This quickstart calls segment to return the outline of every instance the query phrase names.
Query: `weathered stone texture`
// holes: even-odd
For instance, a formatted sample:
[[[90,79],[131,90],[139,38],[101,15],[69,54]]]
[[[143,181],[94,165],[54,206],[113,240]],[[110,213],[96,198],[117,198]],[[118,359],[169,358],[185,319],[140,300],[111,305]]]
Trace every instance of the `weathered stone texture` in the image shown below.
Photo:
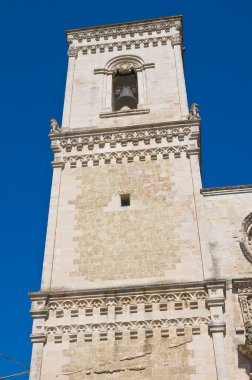
[[[246,380],[251,379],[252,339],[252,283],[251,274],[252,252],[252,186],[243,186],[201,190],[200,155],[200,125],[199,106],[195,102],[189,113],[183,70],[182,21],[180,16],[169,18],[66,32],[69,43],[69,60],[62,127],[53,119],[51,123],[50,141],[54,157],[52,164],[54,168],[41,291],[30,295],[32,302],[31,314],[34,319],[31,337],[33,348],[30,380],[125,380]],[[119,110],[112,104],[118,100],[111,82],[121,69],[121,75],[133,75],[138,94],[137,108],[131,109],[126,106]],[[122,207],[121,194],[130,195],[130,205]]]
[[[156,279],[167,278],[179,281],[185,280],[202,279],[201,263],[192,186],[189,169],[189,159],[183,158],[175,160],[162,160],[110,165],[63,171],[62,178],[56,244],[57,260],[61,265],[54,265],[53,278],[53,288],[72,287],[82,287],[90,283],[99,281],[122,280],[130,282],[140,279]],[[120,207],[120,196],[122,192],[131,194],[131,205],[127,207]],[[190,271],[184,270],[190,264]]]
[[[241,276],[251,276],[251,265],[242,253],[239,242],[239,238],[242,227],[242,223],[245,218],[252,210],[252,193],[244,194],[225,194],[205,197],[204,201],[206,209],[206,217],[209,222],[209,242],[213,258],[216,277],[229,279],[234,278],[238,278]]]
[[[56,357],[61,361],[59,361],[49,373],[45,367],[42,376],[49,380],[57,378],[62,379],[68,376],[69,380],[79,380],[85,378],[106,380],[108,378],[121,380],[126,378],[133,379],[163,379],[169,377],[175,380],[185,380],[198,379],[201,375],[201,379],[212,380],[216,380],[215,371],[214,358],[211,340],[207,334],[202,334],[199,344],[199,338],[191,336],[190,331],[183,337],[172,336],[168,338],[161,338],[158,334],[148,339],[142,334],[135,340],[126,335],[122,340],[116,340],[112,337],[108,336],[108,340],[102,342],[97,340],[85,344],[81,341],[73,343],[68,346],[63,342],[60,347],[53,348],[53,344],[49,342],[44,352],[44,361],[50,361],[55,349],[62,354]],[[207,359],[208,365],[206,370],[204,363]],[[204,342],[204,349],[202,349],[202,342]]]

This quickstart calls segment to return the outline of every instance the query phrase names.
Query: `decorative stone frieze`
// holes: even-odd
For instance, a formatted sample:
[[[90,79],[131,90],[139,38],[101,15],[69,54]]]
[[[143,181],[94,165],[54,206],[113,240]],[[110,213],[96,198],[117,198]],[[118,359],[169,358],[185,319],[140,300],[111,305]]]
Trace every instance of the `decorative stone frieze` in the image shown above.
[[[199,154],[198,144],[199,130],[199,124],[190,124],[186,123],[174,126],[151,127],[145,128],[132,128],[127,131],[104,131],[100,132],[96,131],[74,132],[61,130],[61,133],[50,134],[51,144],[51,149],[55,154],[55,158],[52,164],[55,167],[64,167],[67,163],[71,167],[75,167],[80,164],[82,166],[106,164],[112,162],[121,163],[123,159],[132,162],[136,160],[146,160],[144,159],[156,160],[159,156],[166,160],[171,155],[176,158],[180,157],[183,152],[190,153],[192,149],[194,153]],[[197,144],[182,144],[183,141],[196,140]],[[143,146],[148,146],[148,149],[142,149]]]
[[[117,340],[123,338],[125,332],[128,331],[131,339],[137,339],[140,331],[144,331],[146,338],[152,338],[154,331],[158,331],[161,337],[169,337],[169,330],[171,329],[176,330],[176,335],[181,336],[185,335],[185,330],[189,328],[193,334],[200,334],[202,325],[206,325],[210,322],[210,317],[193,317],[189,318],[176,318],[157,320],[142,320],[126,322],[82,324],[78,325],[67,325],[49,326],[45,327],[46,336],[54,336],[54,343],[60,343],[64,335],[72,342],[77,340],[77,337],[82,337],[86,341],[92,341],[93,335],[97,335],[100,340],[107,340],[108,335],[111,331],[115,332],[113,338]]]
[[[138,36],[157,34],[157,35],[163,32],[168,33],[172,29],[180,31],[182,26],[181,23],[181,17],[171,18],[170,20],[164,19],[159,21],[153,22],[144,22],[125,25],[120,25],[103,27],[91,28],[67,32],[67,40],[70,45],[76,42],[81,44],[83,41],[88,42],[93,40],[98,41],[105,41],[111,38],[115,39],[119,37],[120,38],[125,38],[128,36],[133,37]]]
[[[124,158],[127,162],[134,162],[139,160],[144,162],[146,159],[155,160],[158,158],[158,155],[164,159],[168,159],[170,155],[176,158],[181,157],[181,153],[186,152],[188,147],[185,144],[184,146],[160,148],[155,149],[137,150],[114,152],[96,154],[82,155],[64,157],[63,162],[65,165],[69,164],[71,168],[76,167],[79,162],[83,168],[90,165],[97,166],[101,164],[108,164],[112,162],[118,163],[122,163]]]
[[[204,285],[193,284],[187,288],[182,285],[174,287],[165,285],[146,288],[138,287],[115,291],[108,289],[101,293],[97,291],[83,291],[60,293],[32,293],[30,296],[34,303],[34,309],[38,308],[39,299],[47,300],[43,307],[48,311],[48,316],[44,326],[39,325],[34,329],[32,339],[41,335],[52,336],[55,343],[61,343],[64,336],[71,342],[81,339],[88,342],[94,339],[107,340],[109,336],[115,339],[122,339],[127,332],[132,340],[144,333],[147,339],[158,333],[162,337],[168,337],[175,332],[176,336],[183,336],[189,328],[192,334],[200,334],[203,328],[205,332],[211,322],[205,303],[208,294]],[[59,324],[61,318],[66,318],[72,323],[64,324]],[[32,313],[33,318],[37,316]],[[95,322],[91,322],[95,317]]]

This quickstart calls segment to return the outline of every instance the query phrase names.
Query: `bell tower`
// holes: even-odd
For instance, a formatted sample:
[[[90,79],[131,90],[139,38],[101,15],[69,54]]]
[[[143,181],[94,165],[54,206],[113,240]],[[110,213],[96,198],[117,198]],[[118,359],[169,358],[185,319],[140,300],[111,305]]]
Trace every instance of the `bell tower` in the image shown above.
[[[229,379],[225,348],[226,323],[224,318],[225,284],[223,277],[216,274],[209,245],[209,222],[206,216],[206,205],[202,194],[199,159],[200,155],[200,119],[198,105],[194,103],[189,113],[183,67],[182,18],[178,16],[67,31],[69,57],[62,126],[53,119],[49,136],[54,157],[52,164],[53,174],[41,290],[30,294],[32,302],[31,314],[34,320],[31,338],[33,345],[30,380],[129,379],[222,379]],[[202,364],[207,360],[207,370]]]

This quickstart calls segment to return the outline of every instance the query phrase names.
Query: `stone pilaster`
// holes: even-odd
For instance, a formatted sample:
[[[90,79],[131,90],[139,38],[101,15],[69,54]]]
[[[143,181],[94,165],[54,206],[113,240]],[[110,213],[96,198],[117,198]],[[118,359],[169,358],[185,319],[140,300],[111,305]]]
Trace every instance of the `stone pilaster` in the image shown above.
[[[199,150],[193,146],[186,154],[190,157],[191,173],[193,186],[195,206],[195,210],[197,219],[198,228],[201,251],[203,271],[205,280],[209,279],[214,278],[214,270],[211,252],[209,246],[209,235],[208,237],[209,228],[207,219],[205,217],[204,201],[202,195],[200,194],[200,190],[202,187],[200,168],[199,161]]]
[[[210,310],[211,316],[211,321],[209,324],[209,333],[212,335],[215,358],[217,377],[218,380],[229,380],[227,361],[225,350],[224,336],[226,329],[226,325],[223,312],[225,303],[224,290],[224,283],[212,283],[207,285],[208,293],[209,297],[206,299],[206,304]]]
[[[59,198],[62,168],[61,165],[55,165],[53,173],[50,204],[48,220],[47,234],[46,239],[44,259],[42,280],[41,287],[42,290],[49,290],[51,285],[51,281],[54,251],[56,230],[57,225],[58,209]]]
[[[44,344],[46,343],[46,335],[44,329],[45,321],[48,315],[48,311],[46,308],[46,296],[31,297],[32,303],[30,313],[33,319],[33,324],[32,333],[30,336],[32,344],[32,354],[30,372],[29,380],[41,380],[41,370],[43,355]]]
[[[179,93],[180,101],[181,114],[182,118],[186,118],[188,114],[188,108],[187,95],[185,82],[184,73],[183,61],[182,54],[182,39],[180,35],[178,34],[171,37],[171,43],[173,47],[175,60],[176,64],[177,77]]]
[[[75,63],[77,55],[77,51],[73,49],[69,49],[69,54],[68,52],[69,57],[68,62],[68,67],[66,83],[64,104],[62,122],[62,127],[69,128],[70,124],[71,106],[72,98],[73,84],[75,67]]]

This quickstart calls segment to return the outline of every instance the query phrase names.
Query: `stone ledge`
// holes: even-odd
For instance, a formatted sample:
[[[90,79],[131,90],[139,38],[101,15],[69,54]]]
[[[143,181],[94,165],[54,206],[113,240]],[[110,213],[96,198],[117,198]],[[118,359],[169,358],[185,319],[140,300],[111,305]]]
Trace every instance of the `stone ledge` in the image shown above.
[[[205,287],[213,286],[216,288],[221,287],[221,288],[225,287],[226,281],[222,279],[217,279],[215,280],[205,281],[207,282],[202,281],[173,283],[167,282],[149,284],[143,285],[121,286],[115,285],[115,286],[99,288],[90,288],[74,290],[47,290],[36,292],[30,292],[29,295],[31,301],[45,300],[63,298],[73,298],[99,296],[105,296],[107,297],[112,295],[114,296],[133,295],[137,295],[140,293],[149,294],[153,292],[169,292],[196,291],[205,290]]]
[[[229,186],[221,187],[209,188],[201,189],[201,191],[200,191],[203,196],[208,196],[225,195],[232,194],[247,193],[251,193],[252,191],[252,186],[250,183],[249,185]]]
[[[219,333],[221,332],[225,334],[226,330],[226,324],[225,322],[217,323],[212,322],[208,324],[209,328],[209,333],[211,334],[215,333]]]
[[[118,117],[125,116],[137,115],[142,114],[146,114],[150,113],[150,109],[134,109],[132,110],[123,111],[109,112],[104,112],[100,113],[100,118]]]

